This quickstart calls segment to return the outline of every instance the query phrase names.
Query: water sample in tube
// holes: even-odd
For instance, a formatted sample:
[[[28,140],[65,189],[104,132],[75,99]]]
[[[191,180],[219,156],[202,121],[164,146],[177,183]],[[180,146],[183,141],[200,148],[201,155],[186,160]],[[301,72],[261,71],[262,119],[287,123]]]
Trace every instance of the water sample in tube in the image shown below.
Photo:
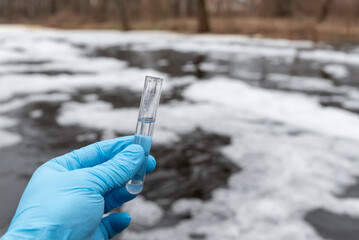
[[[160,99],[161,91],[162,87],[163,79],[155,77],[146,76],[144,87],[142,94],[137,123],[134,143],[142,146],[144,150],[145,154],[145,159],[141,165],[138,171],[135,175],[126,185],[127,191],[133,194],[137,194],[142,191],[146,172],[147,160],[152,144],[152,137],[156,118],[156,114]]]

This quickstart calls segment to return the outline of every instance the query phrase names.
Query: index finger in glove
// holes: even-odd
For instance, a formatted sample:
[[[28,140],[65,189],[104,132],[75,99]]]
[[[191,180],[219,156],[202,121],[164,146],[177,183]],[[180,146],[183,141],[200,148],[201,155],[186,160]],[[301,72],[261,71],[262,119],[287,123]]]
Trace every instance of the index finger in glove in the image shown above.
[[[122,137],[103,141],[92,144],[59,157],[53,159],[48,162],[51,164],[55,163],[70,171],[83,168],[92,167],[98,165],[107,161],[123,150],[128,146],[134,142],[134,136],[125,136],[127,137]]]

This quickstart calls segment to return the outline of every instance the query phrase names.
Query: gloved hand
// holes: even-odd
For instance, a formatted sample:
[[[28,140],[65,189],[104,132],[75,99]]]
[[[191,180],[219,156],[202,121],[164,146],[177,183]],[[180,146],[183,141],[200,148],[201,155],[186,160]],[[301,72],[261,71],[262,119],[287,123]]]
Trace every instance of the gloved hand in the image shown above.
[[[137,196],[127,192],[125,185],[132,177],[145,159],[143,148],[139,145],[133,144],[134,136],[129,136],[96,143],[53,159],[40,166],[33,175],[26,188],[20,201],[18,208],[7,232],[0,240],[17,239],[106,239],[111,238],[128,226],[131,219],[128,213],[114,213],[102,218],[104,214]],[[155,159],[149,155],[147,162],[147,173],[155,168]]]

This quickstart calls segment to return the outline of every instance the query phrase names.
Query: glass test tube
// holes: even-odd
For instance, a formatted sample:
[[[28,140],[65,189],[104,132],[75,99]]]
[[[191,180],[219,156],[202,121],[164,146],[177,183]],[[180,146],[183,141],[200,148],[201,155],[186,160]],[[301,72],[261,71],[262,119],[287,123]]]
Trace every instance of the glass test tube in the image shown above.
[[[159,104],[163,79],[155,77],[146,76],[144,87],[142,94],[136,130],[134,143],[142,146],[145,152],[145,159],[141,165],[138,171],[135,175],[126,185],[127,191],[133,194],[137,194],[141,192],[143,188],[144,180],[146,171],[147,161],[150,149],[152,145],[152,138],[156,117],[157,108]]]

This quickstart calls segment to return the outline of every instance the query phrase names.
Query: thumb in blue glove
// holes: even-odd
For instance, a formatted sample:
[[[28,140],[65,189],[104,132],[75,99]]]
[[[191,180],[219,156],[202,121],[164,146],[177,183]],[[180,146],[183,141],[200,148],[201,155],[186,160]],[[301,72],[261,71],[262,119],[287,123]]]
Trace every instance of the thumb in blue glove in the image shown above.
[[[0,240],[15,239],[110,239],[130,224],[131,218],[127,213],[114,213],[102,218],[104,214],[137,196],[128,192],[125,187],[126,182],[132,178],[145,159],[144,151],[140,145],[133,144],[134,136],[129,136],[96,143],[51,160],[38,168],[32,177],[20,201],[18,208],[7,232]],[[147,172],[153,171],[156,163],[153,157],[149,156],[147,162]]]

